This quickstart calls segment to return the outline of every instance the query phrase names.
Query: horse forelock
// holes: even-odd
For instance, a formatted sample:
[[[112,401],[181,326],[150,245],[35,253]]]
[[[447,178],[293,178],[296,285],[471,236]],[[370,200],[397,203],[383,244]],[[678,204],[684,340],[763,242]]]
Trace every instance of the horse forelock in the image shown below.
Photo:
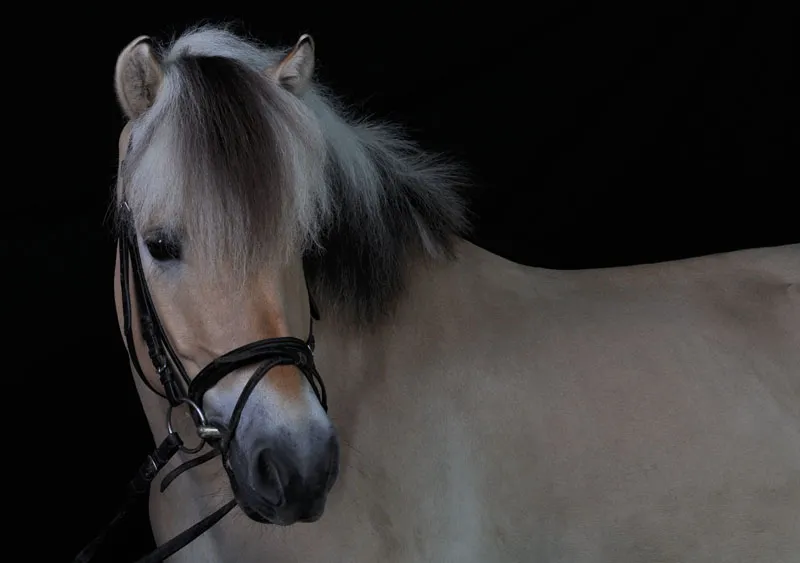
[[[269,69],[279,63],[285,51],[264,48],[218,28],[206,27],[189,31],[161,50],[164,80],[153,107],[133,123],[130,151],[120,169],[117,201],[127,201],[140,234],[154,227],[174,229],[187,241],[195,258],[243,277],[258,272],[267,262],[284,261],[303,252],[308,279],[321,306],[348,315],[352,321],[370,321],[389,309],[402,290],[406,271],[414,257],[448,257],[452,239],[466,228],[464,202],[455,187],[462,177],[458,168],[420,150],[395,127],[358,121],[346,116],[337,102],[319,87],[313,87],[299,99],[269,77]]]
[[[266,70],[277,57],[266,52],[259,61],[250,45],[242,41],[239,47],[228,34],[206,30],[179,38],[163,55],[164,80],[154,106],[133,125],[131,150],[121,171],[126,199],[141,232],[154,225],[177,230],[191,247],[193,256],[208,264],[220,264],[244,276],[252,272],[255,264],[288,258],[314,241],[324,218],[326,200],[324,186],[325,143],[317,122],[303,104],[266,77]]]

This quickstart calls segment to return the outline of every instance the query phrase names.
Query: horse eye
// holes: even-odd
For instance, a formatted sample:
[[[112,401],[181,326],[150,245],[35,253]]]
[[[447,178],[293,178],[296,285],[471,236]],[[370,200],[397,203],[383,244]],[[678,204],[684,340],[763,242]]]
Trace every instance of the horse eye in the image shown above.
[[[145,240],[145,245],[149,253],[153,259],[160,262],[164,262],[176,260],[180,260],[181,254],[181,249],[178,242],[163,234],[157,234],[150,237]]]

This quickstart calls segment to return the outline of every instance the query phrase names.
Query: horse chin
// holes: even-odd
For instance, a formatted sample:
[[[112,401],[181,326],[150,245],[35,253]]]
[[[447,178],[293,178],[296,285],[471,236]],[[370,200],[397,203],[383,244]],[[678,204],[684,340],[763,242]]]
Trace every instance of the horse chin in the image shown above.
[[[259,523],[265,524],[280,525],[280,523],[275,521],[275,516],[274,511],[266,510],[263,508],[259,509],[253,507],[245,501],[243,499],[237,498],[237,502],[240,508],[245,515],[252,520]]]
[[[257,495],[246,486],[242,486],[238,485],[235,475],[231,472],[229,475],[232,489],[238,506],[245,515],[252,520],[259,523],[280,526],[290,526],[299,522],[306,523],[311,523],[320,519],[322,515],[322,511],[307,518],[288,518],[279,508],[271,506],[259,499]]]
[[[311,523],[315,522],[321,518],[322,512],[311,517],[299,519],[288,519],[282,516],[279,510],[260,503],[252,503],[238,495],[236,495],[237,502],[242,512],[249,518],[254,521],[259,523],[280,526],[290,526],[299,523]]]

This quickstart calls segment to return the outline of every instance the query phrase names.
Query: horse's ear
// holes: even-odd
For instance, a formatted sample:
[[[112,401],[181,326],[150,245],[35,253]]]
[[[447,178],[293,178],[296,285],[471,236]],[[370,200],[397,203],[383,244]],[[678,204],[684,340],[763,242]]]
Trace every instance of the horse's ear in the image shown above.
[[[282,86],[296,95],[300,96],[307,90],[311,83],[315,65],[314,44],[312,37],[304,33],[299,39],[293,48],[277,66],[267,70]]]
[[[135,119],[151,107],[154,101],[163,80],[163,71],[160,63],[157,59],[147,36],[140,36],[127,45],[121,52],[118,57],[115,69],[115,88],[117,97],[122,109],[129,119]]]

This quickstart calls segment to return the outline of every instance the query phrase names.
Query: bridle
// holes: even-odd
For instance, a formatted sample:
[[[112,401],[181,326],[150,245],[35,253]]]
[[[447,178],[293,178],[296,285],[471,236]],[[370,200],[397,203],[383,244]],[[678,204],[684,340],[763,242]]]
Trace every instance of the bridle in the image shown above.
[[[123,321],[123,329],[128,355],[136,373],[148,389],[168,401],[167,418],[167,436],[147,457],[127,487],[127,496],[116,516],[74,559],[74,563],[85,563],[92,560],[98,550],[136,502],[148,492],[152,481],[178,451],[191,455],[198,454],[207,443],[211,447],[209,451],[181,464],[166,475],[159,486],[162,493],[180,473],[220,456],[235,495],[237,488],[228,457],[232,440],[246,402],[260,380],[274,367],[293,364],[304,374],[323,408],[327,411],[327,399],[324,384],[314,364],[313,320],[319,320],[318,310],[309,291],[310,315],[309,333],[306,341],[290,336],[264,339],[246,344],[214,359],[200,371],[194,379],[190,378],[171,344],[157,313],[146,282],[136,234],[128,204],[123,201],[120,207],[122,230],[118,238]],[[203,395],[226,376],[238,369],[252,364],[260,364],[244,386],[227,424],[223,427],[210,422],[203,411]],[[237,505],[235,498],[136,562],[151,563],[160,562],[177,552],[213,526]],[[149,358],[159,377],[163,392],[156,388],[144,374],[136,352],[133,333],[131,291],[135,292],[140,330],[147,348]],[[172,425],[172,411],[183,404],[188,406],[200,440],[196,447],[187,447]],[[243,505],[242,510],[252,519],[261,523],[269,522]]]

